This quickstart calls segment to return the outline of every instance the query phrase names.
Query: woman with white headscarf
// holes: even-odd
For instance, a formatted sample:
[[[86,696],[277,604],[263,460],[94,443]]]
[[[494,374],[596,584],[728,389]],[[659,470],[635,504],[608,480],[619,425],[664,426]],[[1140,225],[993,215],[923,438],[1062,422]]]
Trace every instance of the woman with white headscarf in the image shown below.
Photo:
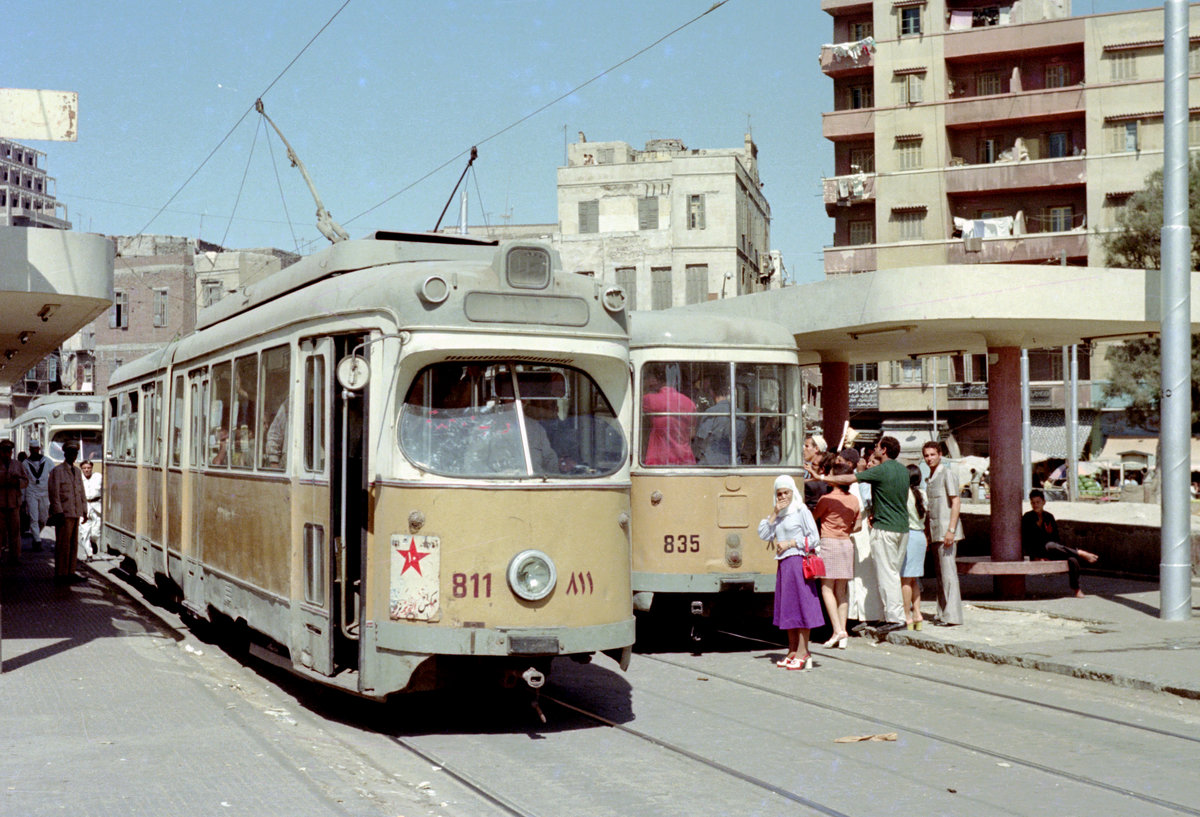
[[[808,650],[809,630],[825,623],[815,580],[803,577],[803,555],[819,551],[819,532],[812,514],[804,504],[791,475],[781,475],[774,481],[775,503],[771,514],[759,523],[758,532],[761,539],[773,543],[776,549],[777,573],[773,623],[788,633],[788,654],[777,665],[790,670],[808,670],[812,665],[812,657]]]

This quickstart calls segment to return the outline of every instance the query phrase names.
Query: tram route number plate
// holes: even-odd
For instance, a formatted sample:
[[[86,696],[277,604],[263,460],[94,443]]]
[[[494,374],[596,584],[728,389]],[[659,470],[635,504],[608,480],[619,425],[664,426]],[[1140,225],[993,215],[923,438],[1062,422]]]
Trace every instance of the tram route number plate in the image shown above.
[[[436,621],[440,616],[440,537],[405,534],[393,534],[391,538],[390,577],[390,619],[398,620]]]

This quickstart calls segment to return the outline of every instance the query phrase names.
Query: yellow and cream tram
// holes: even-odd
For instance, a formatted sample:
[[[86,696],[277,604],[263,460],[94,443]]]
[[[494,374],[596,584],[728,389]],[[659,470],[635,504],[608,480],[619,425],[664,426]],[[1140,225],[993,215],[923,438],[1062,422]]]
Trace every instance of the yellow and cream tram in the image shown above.
[[[713,608],[741,606],[748,612],[774,590],[776,565],[773,550],[757,537],[757,525],[773,502],[773,480],[782,472],[801,478],[802,411],[798,354],[793,336],[776,324],[721,317],[639,312],[630,315],[630,352],[639,399],[633,437],[636,443],[632,477],[634,607],[639,613],[655,612],[655,619],[692,616],[692,638],[700,640]]]
[[[553,656],[606,653],[625,666],[635,634],[630,602],[629,455],[626,433],[633,415],[623,293],[586,277],[561,272],[557,255],[543,245],[424,234],[377,233],[370,239],[339,242],[202,311],[196,333],[115,372],[109,387],[104,534],[107,546],[126,555],[140,575],[176,591],[185,607],[202,618],[216,613],[245,623],[298,673],[370,697],[437,687],[465,674],[539,684]]]
[[[99,464],[102,448],[102,400],[90,394],[58,393],[36,397],[27,410],[8,424],[8,432],[18,451],[28,451],[30,444],[35,441],[42,445],[44,454],[55,464],[63,462],[63,446],[68,442],[75,442],[80,448],[79,461],[92,460]]]

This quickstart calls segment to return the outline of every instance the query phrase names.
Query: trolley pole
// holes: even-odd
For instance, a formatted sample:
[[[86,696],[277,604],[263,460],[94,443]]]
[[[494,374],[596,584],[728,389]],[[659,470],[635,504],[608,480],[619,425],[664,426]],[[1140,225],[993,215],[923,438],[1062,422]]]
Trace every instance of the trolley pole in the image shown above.
[[[1165,140],[1164,161],[1162,250],[1161,387],[1161,435],[1162,509],[1160,579],[1160,619],[1172,621],[1188,620],[1191,614],[1190,480],[1191,390],[1190,262],[1192,242],[1188,217],[1189,202],[1188,95],[1189,6],[1186,0],[1166,0],[1164,7],[1164,53],[1165,61],[1164,108]]]

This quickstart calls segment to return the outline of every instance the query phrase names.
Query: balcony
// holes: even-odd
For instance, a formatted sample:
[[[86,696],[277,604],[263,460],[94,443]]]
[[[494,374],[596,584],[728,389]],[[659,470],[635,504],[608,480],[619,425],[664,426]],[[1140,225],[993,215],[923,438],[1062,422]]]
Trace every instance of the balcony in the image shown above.
[[[822,113],[822,130],[824,138],[834,141],[840,141],[873,137],[875,112],[875,108],[859,108]]]
[[[822,45],[820,59],[821,70],[827,75],[833,77],[849,76],[858,73],[868,73],[873,69],[875,44],[873,38],[869,37],[853,42]]]
[[[1082,114],[1085,110],[1084,88],[1080,85],[1066,88],[974,97],[947,100],[945,107],[945,126],[949,128],[986,124],[992,128],[1025,120],[1051,120],[1073,114]]]
[[[847,274],[877,270],[877,245],[861,245],[859,246],[848,246],[828,247],[824,249],[824,266],[826,275]]]
[[[870,12],[871,8],[871,0],[821,0],[821,10],[831,14],[843,14],[847,12],[854,11]]]
[[[1058,233],[1035,233],[1006,238],[983,239],[981,252],[966,252],[962,240],[954,240],[948,243],[946,264],[973,264],[1037,263],[1052,259],[1061,259],[1064,253],[1067,258],[1086,258],[1088,253],[1087,234],[1084,230]],[[828,271],[828,250],[826,256],[826,267]]]
[[[971,194],[995,190],[1014,191],[1086,184],[1086,162],[1083,156],[1047,160],[952,166],[946,169],[944,176],[946,193],[950,195],[959,194]],[[829,203],[827,183],[826,201],[827,207]]]
[[[860,203],[875,202],[875,175],[862,173],[823,179],[824,197],[825,206],[828,214],[832,216],[838,206],[845,207]]]
[[[1081,16],[1025,25],[1008,25],[977,27],[963,30],[948,30],[948,35],[944,39],[944,57],[948,62],[961,59],[979,60],[1007,54],[1040,51],[1060,53],[1071,46],[1082,46],[1084,42],[1085,20]]]

